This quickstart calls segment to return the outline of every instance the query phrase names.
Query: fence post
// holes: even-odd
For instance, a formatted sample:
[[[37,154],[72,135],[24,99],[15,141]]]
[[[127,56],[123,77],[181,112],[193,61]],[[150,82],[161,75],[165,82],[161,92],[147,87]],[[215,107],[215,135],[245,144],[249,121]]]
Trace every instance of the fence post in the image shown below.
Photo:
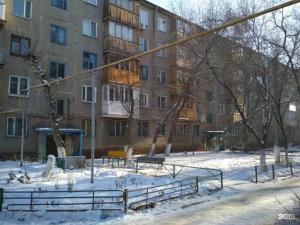
[[[2,209],[4,200],[3,197],[4,199],[4,195],[3,192],[4,194],[4,189],[2,188],[0,188],[0,212],[2,212]]]
[[[275,178],[275,167],[273,163],[272,165],[272,175],[273,181]]]
[[[138,173],[138,162],[136,160],[136,173]]]
[[[290,168],[291,175],[293,175],[293,172],[292,163],[289,164]]]
[[[92,201],[92,210],[94,210],[94,196],[95,192],[93,190],[93,194],[92,198],[93,196]]]
[[[176,174],[175,175],[176,172],[175,163],[174,165],[173,163],[173,177],[175,180]]]
[[[33,209],[33,192],[31,192],[30,197],[30,211],[34,210]]]
[[[199,179],[197,175],[196,180],[196,193],[198,193],[199,189],[199,183],[198,185]]]
[[[222,170],[220,174],[221,176],[221,189],[223,189],[223,172]]]
[[[257,170],[257,166],[255,166],[255,183],[258,183],[258,177]]]
[[[128,189],[124,189],[123,194],[124,208],[124,213],[127,214],[127,210],[128,198]]]

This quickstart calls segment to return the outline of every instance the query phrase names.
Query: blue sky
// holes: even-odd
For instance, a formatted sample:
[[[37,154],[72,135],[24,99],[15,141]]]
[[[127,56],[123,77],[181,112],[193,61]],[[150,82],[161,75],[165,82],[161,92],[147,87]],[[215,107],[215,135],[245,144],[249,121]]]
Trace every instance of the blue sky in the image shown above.
[[[170,0],[148,0],[148,1],[160,6],[167,9],[167,8],[169,1]]]

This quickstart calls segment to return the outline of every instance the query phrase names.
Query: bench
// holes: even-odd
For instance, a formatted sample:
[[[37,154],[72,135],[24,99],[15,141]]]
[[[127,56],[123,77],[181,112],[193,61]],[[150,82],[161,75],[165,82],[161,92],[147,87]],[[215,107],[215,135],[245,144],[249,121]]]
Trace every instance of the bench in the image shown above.
[[[145,163],[159,164],[163,164],[164,161],[165,163],[165,158],[163,157],[147,157],[143,156],[145,157],[138,157],[136,160],[136,162]]]
[[[116,150],[114,151],[108,151],[108,158],[126,158],[127,156],[126,152],[123,150]]]

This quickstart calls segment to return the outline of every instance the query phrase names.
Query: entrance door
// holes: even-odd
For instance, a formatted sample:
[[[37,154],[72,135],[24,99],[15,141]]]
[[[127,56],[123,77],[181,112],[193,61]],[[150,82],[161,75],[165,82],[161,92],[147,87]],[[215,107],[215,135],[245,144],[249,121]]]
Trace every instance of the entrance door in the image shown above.
[[[53,135],[48,135],[47,138],[47,145],[46,149],[47,157],[50,153],[51,154],[57,157],[58,156],[57,151],[56,145],[54,139],[53,140]],[[61,135],[63,140],[65,140],[65,135]]]

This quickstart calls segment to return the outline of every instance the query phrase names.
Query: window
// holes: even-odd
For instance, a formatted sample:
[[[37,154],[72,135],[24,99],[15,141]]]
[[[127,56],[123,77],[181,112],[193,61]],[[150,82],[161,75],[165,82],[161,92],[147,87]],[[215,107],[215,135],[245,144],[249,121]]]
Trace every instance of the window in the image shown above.
[[[22,117],[7,117],[7,124],[6,135],[10,137],[20,137],[22,134]],[[25,132],[24,135],[27,136],[28,130],[28,125],[27,127],[28,120],[29,119],[25,118],[24,123]]]
[[[28,38],[20,37],[22,36],[11,35],[11,51],[10,49],[11,55],[23,56],[27,56],[30,48],[30,39]]]
[[[122,8],[126,9],[130,11],[134,11],[134,0],[110,0],[110,3],[113,4],[114,4]]]
[[[127,127],[127,121],[119,120],[109,120],[108,125],[108,130],[109,136],[125,136],[127,132],[126,133]]]
[[[138,122],[138,135],[141,136],[148,136],[149,130],[149,122],[145,121],[140,121],[142,122]]]
[[[92,100],[93,92],[92,94],[93,87],[91,86],[84,85],[82,89],[82,101],[85,102],[92,102]],[[96,87],[95,89],[95,101],[96,99]]]
[[[140,65],[140,79],[143,80],[148,80],[148,66],[144,65]]]
[[[225,104],[219,104],[219,115],[225,115]]]
[[[179,136],[188,136],[189,134],[189,126],[186,124],[180,124],[176,126],[176,135]]]
[[[159,71],[158,74],[158,82],[161,83],[166,83],[166,72],[164,71]]]
[[[31,0],[13,0],[13,4],[12,9],[14,17],[15,16],[17,16],[29,19],[31,18]]]
[[[166,97],[164,96],[158,96],[158,108],[162,109],[166,108]]]
[[[167,55],[167,50],[165,49],[161,49],[163,50],[159,50],[157,53],[157,56],[162,57],[166,57]],[[165,42],[158,42],[157,45],[157,47],[160,47],[166,44]]]
[[[166,32],[166,19],[161,17],[158,17],[158,24],[157,28],[159,31]]]
[[[225,88],[224,90],[224,85],[220,84],[218,84],[218,93],[220,94],[224,94]]]
[[[145,9],[140,9],[139,14],[140,27],[145,29],[149,24],[149,16],[148,11],[144,10]]]
[[[166,135],[166,128],[165,124],[162,124],[160,127],[159,131],[159,135]]]
[[[92,53],[88,52],[83,52],[83,68],[88,69],[92,69],[97,67],[97,54]]]
[[[229,130],[229,134],[232,136],[238,136],[239,134],[239,126],[237,125],[233,125]]]
[[[187,34],[191,33],[191,28],[189,24],[181,20],[177,19],[176,22],[176,27],[177,31],[181,32],[182,33]]]
[[[50,39],[52,43],[58,43],[56,44],[66,45],[67,43],[67,32],[66,28],[59,26],[55,25],[51,25],[51,35]]]
[[[50,62],[50,77],[53,78],[57,79],[57,78],[61,77],[61,78],[65,77],[66,67],[65,69],[65,64],[63,64],[55,62]]]
[[[289,103],[289,111],[292,112],[296,112],[297,111],[296,104],[297,103]]]
[[[29,86],[29,79],[24,77],[14,76],[10,76],[9,79],[9,95],[12,96],[20,96],[22,95],[21,91],[24,89],[27,89]],[[28,92],[27,95],[25,96],[28,96]]]
[[[81,129],[84,129],[85,131],[85,135],[83,136],[87,137],[90,137],[91,135],[91,119],[83,119],[81,125]]]
[[[145,39],[141,37],[139,37],[139,51],[148,51],[148,40]]]
[[[213,93],[210,91],[206,91],[206,99],[208,102],[212,102],[213,100]]]
[[[232,49],[232,56],[233,60],[238,60],[242,58],[244,54],[243,55],[244,51],[243,53],[243,48],[239,47],[236,47]]]
[[[97,23],[94,21],[88,19],[84,19],[83,22],[83,34],[91,37],[97,38]]]
[[[59,99],[59,100],[56,101],[56,107],[57,115],[59,116],[63,116],[64,114],[64,100]]]
[[[139,97],[140,103],[139,101],[139,106],[142,107],[148,107],[148,94],[140,94]]]
[[[134,40],[133,29],[127,26],[123,25],[110,21],[109,24],[109,32],[108,32],[110,36],[119,38],[124,40],[127,41],[133,42]]]
[[[213,124],[214,122],[214,114],[209,112],[208,114],[207,112],[207,123],[209,124]]]
[[[67,9],[67,0],[51,0],[51,5],[65,10]]]
[[[199,136],[200,134],[200,126],[198,125],[193,125],[193,135],[195,136]]]
[[[97,2],[98,4],[97,0],[84,0],[84,2],[86,2],[92,5],[97,6]]]

